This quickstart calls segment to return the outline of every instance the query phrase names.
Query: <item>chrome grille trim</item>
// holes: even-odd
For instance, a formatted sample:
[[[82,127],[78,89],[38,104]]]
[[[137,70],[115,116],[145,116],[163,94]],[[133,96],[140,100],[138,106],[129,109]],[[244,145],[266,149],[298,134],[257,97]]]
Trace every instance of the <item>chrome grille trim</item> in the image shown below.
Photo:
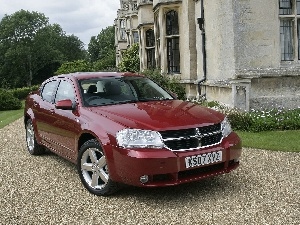
[[[211,136],[216,134],[223,133],[220,131],[215,131],[217,132],[205,133],[207,134],[202,134],[202,136],[196,135],[194,135],[189,137],[185,137],[169,138],[163,138],[163,141],[168,141],[177,140],[181,140],[194,138],[198,138],[202,137]]]
[[[221,123],[215,124],[203,127],[200,127],[182,130],[164,131],[160,132],[161,136],[166,148],[172,151],[189,151],[206,148],[212,146],[218,145],[222,142],[223,138],[221,127]]]

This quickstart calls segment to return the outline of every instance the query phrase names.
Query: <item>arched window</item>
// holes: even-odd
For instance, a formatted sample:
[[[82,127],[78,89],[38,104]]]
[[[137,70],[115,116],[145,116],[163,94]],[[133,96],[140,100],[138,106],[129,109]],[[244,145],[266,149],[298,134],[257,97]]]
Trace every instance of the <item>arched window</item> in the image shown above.
[[[167,57],[168,73],[179,73],[180,71],[180,55],[179,42],[179,30],[178,15],[177,11],[173,10],[172,10],[166,13],[166,32],[167,52]]]

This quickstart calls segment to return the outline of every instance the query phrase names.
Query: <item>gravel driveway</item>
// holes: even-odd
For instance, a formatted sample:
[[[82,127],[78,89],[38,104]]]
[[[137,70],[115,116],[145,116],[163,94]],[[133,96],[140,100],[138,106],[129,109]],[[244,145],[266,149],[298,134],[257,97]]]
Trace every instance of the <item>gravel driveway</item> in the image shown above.
[[[81,184],[74,165],[50,153],[43,156],[30,156],[26,149],[25,142],[25,132],[21,118],[0,130],[0,147],[1,151],[0,160],[0,224],[223,224],[285,224],[300,224],[300,153],[285,153],[251,149],[244,148],[241,166],[235,172],[210,179],[174,187],[151,189],[129,187],[110,197],[99,197],[91,195]]]

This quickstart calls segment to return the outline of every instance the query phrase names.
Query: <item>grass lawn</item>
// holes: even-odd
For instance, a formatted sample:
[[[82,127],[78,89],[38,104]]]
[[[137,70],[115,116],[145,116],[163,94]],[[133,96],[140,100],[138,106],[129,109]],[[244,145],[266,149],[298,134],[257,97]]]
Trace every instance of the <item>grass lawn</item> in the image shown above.
[[[248,147],[255,148],[272,150],[276,151],[299,152],[300,152],[300,130],[286,130],[284,131],[269,131],[253,133],[251,132],[245,132],[237,131],[238,135],[241,137],[242,141],[244,147]]]
[[[12,122],[22,117],[24,113],[24,108],[25,102],[23,99],[22,104],[22,108],[18,110],[1,111],[0,112],[0,129]]]
[[[24,112],[23,106],[21,109],[17,110],[1,111],[0,112],[0,129],[12,122],[22,117]]]

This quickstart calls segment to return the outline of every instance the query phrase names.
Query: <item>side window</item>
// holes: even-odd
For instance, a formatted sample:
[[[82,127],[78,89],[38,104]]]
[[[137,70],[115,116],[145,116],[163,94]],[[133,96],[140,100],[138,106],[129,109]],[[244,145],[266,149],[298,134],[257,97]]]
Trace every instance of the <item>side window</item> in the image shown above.
[[[45,84],[41,93],[41,95],[42,99],[48,102],[52,103],[53,101],[52,102],[54,94],[54,93],[56,89],[58,82],[59,81],[52,81],[50,82],[49,82]]]
[[[56,102],[60,100],[71,99],[69,100],[75,101],[75,96],[73,87],[71,83],[67,81],[63,80],[60,83],[56,93],[55,99],[55,103]]]

